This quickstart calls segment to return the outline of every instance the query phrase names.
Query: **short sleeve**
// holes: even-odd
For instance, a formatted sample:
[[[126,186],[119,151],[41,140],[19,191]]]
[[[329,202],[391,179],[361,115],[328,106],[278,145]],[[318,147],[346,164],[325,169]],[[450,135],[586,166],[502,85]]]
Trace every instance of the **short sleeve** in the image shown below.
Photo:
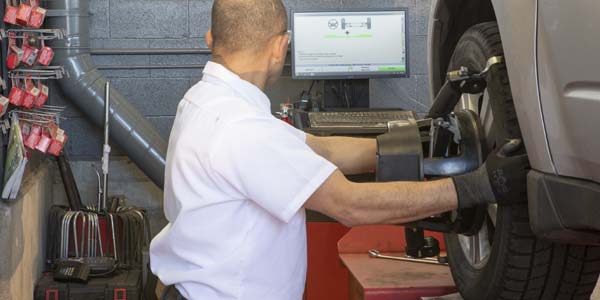
[[[217,175],[250,200],[254,202],[282,221],[287,223],[292,218],[310,197],[337,168],[331,163],[314,152],[305,142],[306,137],[304,133],[275,118],[261,117],[249,117],[230,124],[219,133],[214,145],[211,150],[210,159],[211,166]]]

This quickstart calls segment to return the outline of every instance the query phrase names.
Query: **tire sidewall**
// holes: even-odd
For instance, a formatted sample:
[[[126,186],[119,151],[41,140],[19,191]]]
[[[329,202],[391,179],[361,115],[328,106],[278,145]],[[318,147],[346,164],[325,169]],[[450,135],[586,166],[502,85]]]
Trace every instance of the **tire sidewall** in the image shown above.
[[[521,215],[516,210],[527,210],[527,205],[517,205],[513,206],[499,206],[497,212],[496,223],[491,251],[486,263],[481,268],[476,268],[469,263],[463,251],[457,234],[445,234],[446,246],[454,280],[457,286],[466,300],[497,299],[502,291],[503,276],[506,261],[510,255],[508,250],[512,239],[511,235],[514,214]],[[486,41],[483,37],[467,32],[459,42],[450,63],[449,70],[454,70],[464,66],[472,70],[483,70],[488,58],[503,55],[502,48],[490,41]],[[502,95],[490,95],[490,99],[502,98]],[[511,95],[509,86],[506,95]],[[496,47],[489,46],[496,45]]]
[[[512,231],[513,210],[518,209],[528,209],[523,205],[515,206],[499,207],[497,216],[496,227],[490,254],[486,264],[482,268],[478,269],[474,268],[468,261],[461,247],[457,234],[446,234],[445,239],[448,255],[449,262],[452,267],[452,275],[465,300],[497,299],[501,290],[500,286],[503,279],[504,267],[504,263],[507,259],[509,244],[511,240],[510,232]]]

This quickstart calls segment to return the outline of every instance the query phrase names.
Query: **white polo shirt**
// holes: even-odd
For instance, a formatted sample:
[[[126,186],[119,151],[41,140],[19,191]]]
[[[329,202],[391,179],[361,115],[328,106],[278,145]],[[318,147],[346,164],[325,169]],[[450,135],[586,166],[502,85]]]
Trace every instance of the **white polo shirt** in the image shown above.
[[[164,191],[164,210],[169,224],[153,239],[150,249],[152,271],[167,285],[175,284],[183,296],[190,300],[234,299],[251,300],[300,300],[304,291],[306,272],[306,235],[304,203],[337,168],[306,146],[304,133],[272,116],[268,97],[259,89],[218,64],[210,62],[205,66],[203,79],[188,91],[179,105],[169,142]]]

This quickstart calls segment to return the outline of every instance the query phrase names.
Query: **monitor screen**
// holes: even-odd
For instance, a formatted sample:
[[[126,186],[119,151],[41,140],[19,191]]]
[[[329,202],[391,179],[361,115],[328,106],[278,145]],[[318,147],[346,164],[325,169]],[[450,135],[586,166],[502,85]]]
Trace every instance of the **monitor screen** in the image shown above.
[[[343,79],[385,77],[408,77],[407,24],[407,9],[397,9],[395,10],[368,11],[292,12],[292,71],[294,79]]]

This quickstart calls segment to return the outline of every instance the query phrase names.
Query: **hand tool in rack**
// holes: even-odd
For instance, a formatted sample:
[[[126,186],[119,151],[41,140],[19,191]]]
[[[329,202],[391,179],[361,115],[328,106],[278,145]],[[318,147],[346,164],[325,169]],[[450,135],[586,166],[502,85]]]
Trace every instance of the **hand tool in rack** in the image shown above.
[[[82,210],[83,206],[77,185],[72,172],[69,161],[64,153],[56,158],[62,181],[65,189],[68,202],[71,209],[76,210]]]
[[[110,220],[111,230],[112,239],[113,243],[112,242],[113,247],[114,261],[116,262],[118,261],[117,250],[117,246],[116,242],[117,242],[115,230],[115,218],[113,213],[108,213],[108,216]]]
[[[28,79],[39,80],[60,79],[65,76],[65,69],[61,66],[52,66],[36,67],[38,66],[27,69],[23,68],[19,68],[12,70],[8,71],[8,77],[14,79]]]
[[[79,244],[77,240],[78,236],[77,227],[77,221],[81,218],[83,213],[79,211],[74,211],[72,220],[73,222],[72,226],[73,230],[73,241],[75,253],[75,256],[78,257],[82,256],[83,252],[83,244],[81,244],[82,248],[80,253]]]
[[[100,174],[95,168],[94,171],[97,177],[97,206],[94,208],[95,207],[91,207],[87,208],[98,212],[101,210],[102,206],[102,198],[103,200],[102,193],[103,195],[102,183]]]
[[[28,37],[28,34],[32,33],[37,34],[36,38],[41,40],[64,39],[66,34],[64,29],[39,29],[17,28],[13,28],[11,29],[0,29],[0,38],[5,38],[9,37],[9,33],[13,32],[16,34],[10,37],[18,38],[22,39]]]
[[[107,80],[105,90],[105,104],[104,127],[104,141],[103,150],[102,165],[103,181],[102,200],[102,204],[101,209],[106,211],[106,204],[108,188],[109,157],[111,150],[109,143],[109,132],[110,110],[110,82]],[[99,209],[100,212],[100,206]]]
[[[100,232],[98,216],[97,212],[89,212],[89,214],[98,224],[98,239],[100,250],[100,254],[99,256],[94,252],[86,257],[82,257],[80,260],[84,263],[90,267],[90,276],[103,276],[107,275],[111,273],[117,269],[117,262],[116,241],[117,243],[116,234],[116,227],[114,223],[114,219],[112,214],[108,214],[106,220],[110,222],[112,242],[114,255],[113,257],[106,256],[103,250],[102,239]]]
[[[69,231],[68,224],[70,221],[71,216],[73,212],[71,211],[67,211],[64,215],[62,219],[61,226],[61,237],[60,258],[63,259],[67,259],[68,257],[68,251]]]
[[[368,252],[370,257],[373,258],[387,259],[400,261],[420,263],[428,264],[441,265],[448,265],[447,257],[438,256],[437,258],[422,258],[420,259],[408,257],[396,256],[383,255],[377,250],[369,250]]]

